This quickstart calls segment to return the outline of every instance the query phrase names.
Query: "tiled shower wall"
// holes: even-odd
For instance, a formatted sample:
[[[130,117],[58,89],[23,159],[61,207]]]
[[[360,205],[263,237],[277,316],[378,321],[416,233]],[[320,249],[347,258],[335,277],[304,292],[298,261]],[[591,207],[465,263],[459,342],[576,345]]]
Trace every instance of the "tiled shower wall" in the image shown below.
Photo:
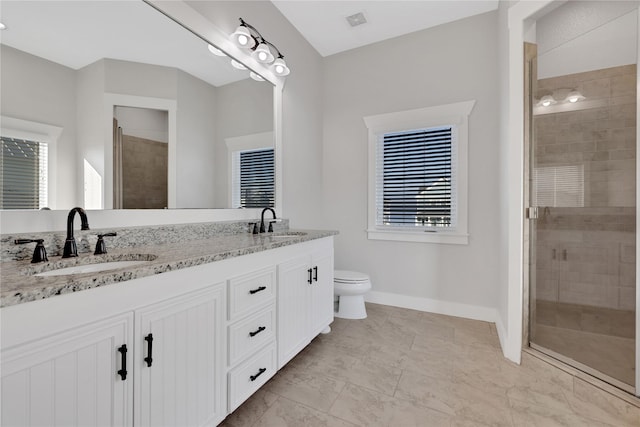
[[[635,310],[635,201],[636,125],[636,65],[624,66],[540,80],[537,87],[538,100],[542,95],[569,89],[578,89],[586,98],[571,106],[572,110],[534,116],[534,167],[563,166],[581,166],[584,171],[584,207],[559,207],[540,208],[536,237],[536,298],[540,300],[626,310]]]
[[[160,142],[128,135],[123,135],[123,209],[163,209],[167,207],[168,195],[167,191],[168,167],[168,144]]]

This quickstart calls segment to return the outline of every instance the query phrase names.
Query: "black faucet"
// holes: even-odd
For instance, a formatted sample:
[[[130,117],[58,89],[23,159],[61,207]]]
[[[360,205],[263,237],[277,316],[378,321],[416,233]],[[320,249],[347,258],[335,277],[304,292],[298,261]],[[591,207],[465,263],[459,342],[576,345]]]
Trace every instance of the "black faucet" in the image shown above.
[[[76,207],[71,209],[68,215],[67,224],[67,234],[63,252],[62,258],[76,257],[78,256],[76,243],[74,238],[73,225],[76,212],[80,214],[81,222],[81,230],[89,230],[89,226],[86,213],[81,207]]]
[[[274,209],[270,208],[267,207],[262,210],[261,217],[260,229],[260,233],[264,233],[265,231],[264,215],[267,210],[271,211],[273,215],[273,219],[275,220],[276,219],[276,215]],[[273,232],[273,228],[272,223],[271,221],[269,224],[269,232]]]

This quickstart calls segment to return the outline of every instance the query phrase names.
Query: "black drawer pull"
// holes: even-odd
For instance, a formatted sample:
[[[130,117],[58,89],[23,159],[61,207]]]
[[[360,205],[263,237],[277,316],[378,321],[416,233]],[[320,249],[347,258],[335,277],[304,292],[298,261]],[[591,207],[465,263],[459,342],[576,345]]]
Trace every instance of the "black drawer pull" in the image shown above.
[[[153,359],[152,358],[152,347],[153,337],[151,333],[144,337],[145,342],[146,340],[147,342],[147,357],[144,358],[144,360],[147,364],[147,367],[151,367]]]
[[[250,294],[254,294],[265,290],[268,289],[264,286],[261,286],[256,289],[250,290],[249,292]]]
[[[317,282],[318,280],[318,268],[316,265],[314,268],[313,266],[314,275],[313,280]]]
[[[122,346],[118,348],[118,352],[122,353],[121,354],[121,363],[122,369],[118,370],[117,374],[121,376],[121,380],[126,380],[127,374],[126,359],[127,349],[126,344],[123,344]]]
[[[266,329],[266,327],[262,326],[260,326],[256,331],[250,332],[249,333],[250,337],[253,337]]]
[[[253,382],[254,381],[268,369],[265,368],[260,368],[257,374],[253,375],[250,376],[250,380]]]
[[[308,274],[308,280],[307,280],[309,284],[312,284],[313,283],[312,276],[312,269],[310,268],[307,270]]]

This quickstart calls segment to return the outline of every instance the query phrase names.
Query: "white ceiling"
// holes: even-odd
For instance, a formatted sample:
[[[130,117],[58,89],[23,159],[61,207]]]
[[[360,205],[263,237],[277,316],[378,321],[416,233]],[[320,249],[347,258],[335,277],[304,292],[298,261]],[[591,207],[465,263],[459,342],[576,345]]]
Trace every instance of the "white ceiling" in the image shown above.
[[[322,56],[326,56],[453,21],[498,9],[498,0],[487,1],[481,0],[464,1],[458,0],[447,0],[443,1],[427,0],[400,1],[396,0],[378,1],[284,0],[272,0],[272,2],[291,23]],[[344,18],[360,12],[364,14],[368,23],[352,28]]]
[[[215,86],[249,78],[248,72],[234,69],[228,59],[212,55],[207,49],[207,43],[141,1],[21,1],[1,0],[0,5],[1,19],[8,28],[0,33],[1,43],[74,69],[79,69],[103,58],[124,60],[178,68]]]

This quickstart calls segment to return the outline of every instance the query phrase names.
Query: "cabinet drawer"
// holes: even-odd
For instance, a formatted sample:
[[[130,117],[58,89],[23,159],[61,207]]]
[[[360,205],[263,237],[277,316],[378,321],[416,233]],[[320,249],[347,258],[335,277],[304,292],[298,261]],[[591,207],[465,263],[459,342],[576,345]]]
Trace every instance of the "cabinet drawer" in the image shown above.
[[[261,307],[275,300],[275,268],[269,268],[235,278],[229,280],[229,308],[228,312],[229,320],[235,320],[246,315],[254,312]]]
[[[271,341],[275,340],[275,306],[273,303],[269,308],[238,322],[228,326],[229,352],[228,364],[231,367],[259,348]]]
[[[229,395],[228,393],[228,410],[230,414],[233,411],[275,374],[276,370],[276,350],[275,343],[273,343],[234,369],[229,372],[228,377]]]

